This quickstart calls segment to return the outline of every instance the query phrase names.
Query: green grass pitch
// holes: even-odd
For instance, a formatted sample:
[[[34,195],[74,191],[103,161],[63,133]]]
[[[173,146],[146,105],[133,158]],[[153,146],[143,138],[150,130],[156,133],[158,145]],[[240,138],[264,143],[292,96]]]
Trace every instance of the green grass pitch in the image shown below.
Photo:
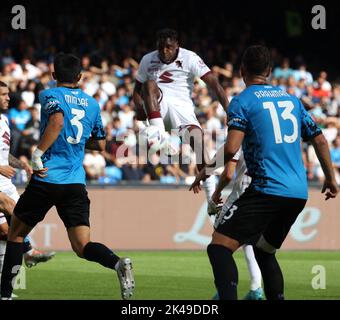
[[[202,251],[150,251],[148,252],[117,252],[122,256],[130,256],[133,261],[136,283],[136,287],[134,299],[142,300],[159,299],[163,300],[184,299],[206,300],[212,297],[214,290],[212,274],[206,253]],[[30,269],[26,269],[26,290],[20,289],[14,292],[22,299],[49,299],[53,300],[62,299],[120,299],[119,286],[115,272],[104,268],[97,264],[80,259],[72,252],[58,252],[54,259],[46,263],[42,263]],[[278,256],[285,278],[285,293],[286,299],[340,299],[340,252],[321,252],[315,251],[305,252],[297,251],[295,252],[279,252]],[[239,271],[239,298],[243,298],[249,287],[249,279],[244,258],[242,252],[237,252],[235,256]],[[312,280],[316,275],[311,272],[314,265],[321,265],[325,267],[326,273],[326,289],[315,290],[311,287]]]

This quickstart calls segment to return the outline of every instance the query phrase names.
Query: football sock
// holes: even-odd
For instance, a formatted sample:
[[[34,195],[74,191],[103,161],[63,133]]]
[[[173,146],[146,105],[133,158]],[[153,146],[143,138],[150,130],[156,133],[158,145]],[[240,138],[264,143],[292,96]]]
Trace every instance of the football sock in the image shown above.
[[[238,270],[232,255],[233,254],[231,250],[221,245],[214,244],[210,244],[207,248],[208,255],[211,263],[214,275],[216,288],[217,288],[220,300],[237,300]]]
[[[23,245],[23,253],[28,253],[29,251],[33,249],[30,242],[30,238],[31,237],[27,236],[24,238]],[[9,226],[11,223],[11,216],[6,216],[7,222]]]
[[[263,279],[264,290],[267,300],[284,300],[284,282],[282,272],[280,267],[276,259],[275,254],[271,253],[264,252],[264,251],[254,246],[253,248],[255,256],[261,271]]]
[[[22,262],[23,250],[23,244],[9,241],[7,241],[7,245],[4,263],[2,272],[1,283],[1,295],[0,293],[1,298],[10,298],[12,294],[13,288],[12,286],[13,280],[17,275],[19,273]]]
[[[29,254],[33,253],[33,249],[30,242],[25,238],[23,244],[23,253],[25,253]]]
[[[0,241],[0,272],[1,274],[4,260],[4,258],[6,250],[6,241]]]
[[[253,247],[250,245],[244,245],[243,248],[247,265],[251,280],[250,290],[255,290],[261,287],[261,272],[254,255]]]
[[[116,265],[118,262],[120,258],[116,255],[108,248],[104,245],[100,243],[93,242],[89,242],[85,247],[83,253],[84,258],[89,261],[96,262],[106,267],[111,269],[115,269]]]
[[[157,127],[163,131],[164,133],[165,131],[165,129],[164,122],[159,111],[154,111],[149,114],[149,121],[150,125],[153,125]]]

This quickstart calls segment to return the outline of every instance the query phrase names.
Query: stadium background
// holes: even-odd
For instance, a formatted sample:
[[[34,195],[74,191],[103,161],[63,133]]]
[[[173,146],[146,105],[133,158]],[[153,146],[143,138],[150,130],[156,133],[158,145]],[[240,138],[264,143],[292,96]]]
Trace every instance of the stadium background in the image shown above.
[[[264,43],[271,47],[274,60],[274,70],[271,82],[306,100],[311,106],[309,111],[323,129],[332,151],[332,159],[338,176],[340,165],[340,81],[338,51],[336,47],[339,26],[335,23],[340,10],[325,2],[327,13],[327,30],[314,30],[311,26],[311,7],[317,2],[309,1],[260,2],[202,1],[172,1],[167,3],[151,0],[136,3],[98,0],[94,2],[47,2],[39,0],[25,4],[27,19],[27,30],[12,30],[11,23],[13,2],[5,2],[0,13],[0,79],[10,85],[11,95],[9,118],[12,125],[12,153],[25,161],[30,161],[32,149],[39,138],[39,106],[37,95],[40,90],[54,85],[50,73],[54,53],[61,51],[74,53],[82,57],[83,71],[82,88],[97,99],[102,109],[102,114],[107,133],[107,150],[103,156],[96,153],[87,154],[84,160],[92,203],[91,220],[95,239],[106,242],[119,249],[203,249],[209,240],[211,225],[205,213],[204,195],[195,196],[186,191],[194,173],[194,165],[165,165],[138,164],[138,157],[116,158],[116,151],[122,142],[134,148],[139,128],[134,118],[134,107],[131,97],[138,63],[143,55],[155,48],[155,32],[162,27],[171,27],[179,30],[181,46],[197,52],[218,76],[230,99],[244,88],[238,69],[243,50],[250,44]],[[323,178],[319,164],[310,146],[303,143],[302,148],[311,189],[311,198],[303,215],[284,245],[286,249],[340,250],[339,220],[337,216],[340,205],[339,199],[326,204],[318,190]],[[223,111],[202,81],[196,80],[193,96],[197,115],[203,127],[213,132],[223,129]],[[55,214],[51,214],[34,232],[32,238],[36,245],[44,249],[70,250],[66,236]],[[14,181],[22,189],[27,180],[24,172],[18,171]],[[223,141],[213,139],[210,147],[212,153]]]

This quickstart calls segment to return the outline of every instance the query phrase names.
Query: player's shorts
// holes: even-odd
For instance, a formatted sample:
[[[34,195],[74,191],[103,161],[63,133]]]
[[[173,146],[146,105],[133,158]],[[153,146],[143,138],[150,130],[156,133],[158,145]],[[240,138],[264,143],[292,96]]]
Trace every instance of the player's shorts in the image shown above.
[[[200,128],[201,127],[196,117],[194,110],[194,104],[189,99],[188,101],[174,97],[163,95],[161,92],[161,96],[159,100],[160,108],[161,115],[167,130],[172,129],[180,129],[192,125],[196,126]]]
[[[1,188],[0,192],[4,193],[5,194],[16,202],[17,202],[20,196],[19,195],[16,188],[13,184],[8,184],[10,185]],[[0,213],[0,225],[8,222],[4,214],[2,213]]]
[[[74,227],[83,225],[86,226],[90,226],[89,219],[89,213],[90,201],[84,184],[55,184],[43,182],[33,179],[32,179],[21,196],[14,210],[15,216],[32,228],[38,223],[43,220],[48,211],[54,206],[56,206],[57,211],[66,228]]]
[[[291,198],[265,194],[254,190],[250,186],[230,207],[227,211],[223,212],[219,218],[215,226],[215,230],[220,233],[238,241],[240,245],[247,244],[251,244],[255,245],[262,234],[268,243],[277,249],[280,248],[296,218],[303,209],[307,200],[303,199]]]

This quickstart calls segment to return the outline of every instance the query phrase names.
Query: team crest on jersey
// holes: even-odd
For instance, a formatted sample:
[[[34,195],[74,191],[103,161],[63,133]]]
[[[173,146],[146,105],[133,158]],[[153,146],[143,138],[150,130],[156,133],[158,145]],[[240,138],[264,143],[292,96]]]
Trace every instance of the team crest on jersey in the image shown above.
[[[162,83],[170,83],[174,81],[171,77],[173,76],[173,74],[167,71],[166,71],[159,76],[159,78],[162,80],[158,82]]]
[[[183,69],[183,61],[177,60],[175,62],[177,67]]]

